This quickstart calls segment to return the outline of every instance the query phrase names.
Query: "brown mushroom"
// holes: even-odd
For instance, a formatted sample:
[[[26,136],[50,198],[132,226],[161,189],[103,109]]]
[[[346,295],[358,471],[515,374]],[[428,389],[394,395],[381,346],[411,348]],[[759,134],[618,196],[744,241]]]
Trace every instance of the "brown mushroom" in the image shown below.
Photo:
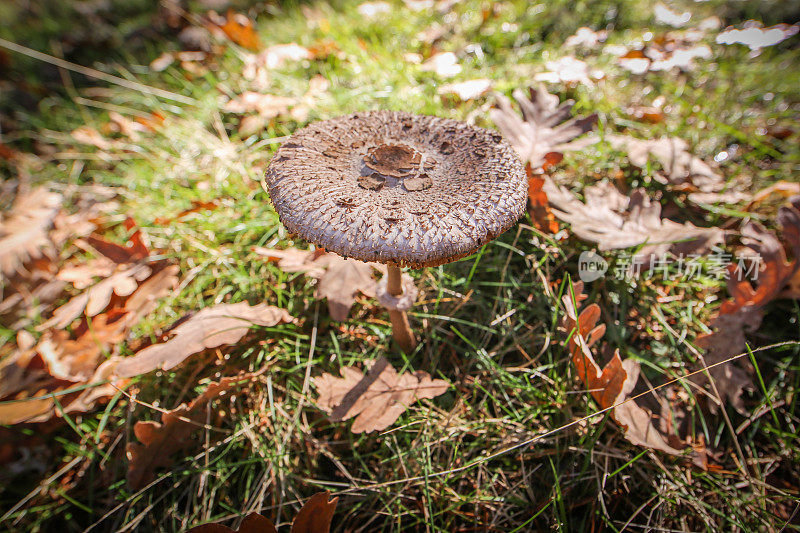
[[[468,255],[512,226],[524,211],[527,193],[527,182],[524,170],[513,149],[495,132],[448,119],[388,111],[375,111],[349,115],[314,123],[294,133],[280,148],[266,172],[266,184],[274,207],[286,228],[331,252],[363,261],[386,263],[387,274],[379,285],[378,300],[389,309],[395,339],[404,351],[409,352],[417,345],[405,312],[415,302],[416,289],[410,276],[401,275],[401,267],[417,268],[443,264]]]

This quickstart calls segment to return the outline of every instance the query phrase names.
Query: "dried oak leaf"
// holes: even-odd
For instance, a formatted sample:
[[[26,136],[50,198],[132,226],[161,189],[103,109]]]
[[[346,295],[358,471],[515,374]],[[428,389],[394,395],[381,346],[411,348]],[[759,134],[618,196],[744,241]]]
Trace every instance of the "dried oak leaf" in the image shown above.
[[[724,231],[718,228],[700,228],[688,222],[682,224],[668,219],[661,218],[661,207],[658,203],[652,202],[643,189],[635,189],[630,197],[626,197],[607,181],[585,188],[585,203],[579,200],[567,190],[547,179],[543,187],[555,215],[571,225],[573,233],[582,239],[597,243],[600,250],[621,249],[643,245],[636,258],[641,261],[670,252],[677,254],[701,253],[724,241]]]
[[[673,185],[682,186],[693,192],[710,193],[717,193],[725,187],[726,183],[725,178],[713,167],[688,151],[688,143],[682,139],[675,137],[663,137],[656,139],[638,139],[630,136],[613,134],[604,136],[603,139],[616,149],[625,152],[632,165],[642,168],[647,166],[648,160],[652,157],[661,164],[663,175],[656,174],[656,178]]]
[[[15,273],[28,261],[41,257],[46,253],[52,251],[52,242],[48,233],[61,206],[62,196],[56,193],[52,193],[43,187],[37,187],[25,193],[21,193],[16,198],[9,213],[0,222],[0,273],[4,276],[10,276]]]
[[[652,448],[673,455],[682,455],[682,451],[670,444],[667,440],[677,440],[660,432],[653,423],[654,417],[651,411],[640,406],[634,401],[626,401],[630,396],[639,378],[639,364],[632,359],[621,360],[618,349],[606,366],[601,369],[592,354],[591,347],[601,339],[606,329],[604,324],[597,324],[600,316],[600,307],[596,304],[591,304],[578,313],[575,303],[579,303],[587,297],[582,293],[583,285],[580,281],[574,285],[574,295],[568,294],[561,299],[565,309],[565,315],[562,320],[561,328],[568,336],[567,345],[575,370],[586,388],[590,391],[602,410],[612,407],[611,416],[623,429],[625,438],[633,444]],[[698,464],[703,464],[701,458],[694,458]]]
[[[490,116],[503,136],[515,149],[524,163],[528,161],[535,169],[543,164],[545,153],[571,150],[570,141],[592,130],[597,121],[597,114],[584,117],[569,118],[574,102],[568,101],[559,104],[558,97],[547,92],[543,87],[531,88],[529,99],[519,88],[512,93],[521,110],[522,118],[515,112],[509,99],[503,95],[497,95],[497,109],[490,110]]]
[[[171,331],[173,337],[166,342],[150,346],[123,360],[117,365],[116,374],[122,377],[130,377],[159,369],[168,370],[178,365],[188,357],[206,349],[235,343],[242,339],[252,325],[270,327],[282,323],[289,323],[295,319],[284,309],[262,304],[251,306],[245,301],[233,304],[220,304],[203,309],[180,324]]]
[[[756,331],[760,326],[764,316],[764,308],[770,302],[781,297],[796,298],[800,296],[792,288],[800,274],[800,197],[797,197],[791,207],[782,207],[778,214],[778,222],[785,240],[792,252],[793,260],[788,260],[784,246],[775,234],[756,222],[748,222],[742,229],[742,243],[761,257],[761,267],[756,288],[737,270],[735,264],[729,267],[730,274],[727,284],[731,299],[723,302],[717,315],[712,318],[709,325],[713,331],[697,338],[696,345],[707,350],[704,359],[706,365],[713,365],[747,352],[746,334]],[[746,413],[742,393],[753,388],[750,363],[740,359],[736,362],[713,367],[708,370],[724,400],[742,414]],[[705,374],[699,374],[695,381],[702,385],[707,381]]]
[[[332,520],[339,497],[330,499],[330,492],[324,491],[313,495],[303,506],[293,521],[290,533],[329,533]],[[191,529],[186,533],[277,533],[277,529],[271,520],[253,512],[246,517],[236,531],[222,524],[204,524]]]
[[[127,476],[128,483],[134,490],[138,490],[152,480],[156,469],[170,465],[173,461],[171,455],[189,446],[191,437],[198,428],[203,426],[199,421],[205,419],[205,408],[208,403],[224,393],[237,384],[252,379],[258,373],[252,373],[223,378],[218,382],[211,383],[206,390],[187,405],[183,404],[172,410],[163,413],[161,422],[149,421],[137,421],[134,426],[134,434],[140,442],[127,444],[127,453],[129,464]]]
[[[354,367],[344,367],[341,371],[341,379],[325,372],[313,381],[319,393],[317,406],[329,413],[332,421],[342,421],[357,417],[350,430],[354,433],[380,431],[392,425],[410,405],[420,399],[431,399],[444,393],[449,387],[449,382],[439,379],[432,379],[428,373],[421,371],[398,374],[385,358],[382,357],[375,361],[366,375]]]
[[[274,262],[285,272],[303,272],[307,276],[318,280],[314,296],[319,299],[327,298],[329,310],[332,319],[338,321],[346,320],[359,292],[370,297],[375,297],[377,283],[373,276],[373,269],[383,271],[383,266],[371,263],[366,263],[352,259],[346,259],[338,255],[320,250],[309,250],[305,251],[292,248],[283,250],[255,247],[254,252]]]

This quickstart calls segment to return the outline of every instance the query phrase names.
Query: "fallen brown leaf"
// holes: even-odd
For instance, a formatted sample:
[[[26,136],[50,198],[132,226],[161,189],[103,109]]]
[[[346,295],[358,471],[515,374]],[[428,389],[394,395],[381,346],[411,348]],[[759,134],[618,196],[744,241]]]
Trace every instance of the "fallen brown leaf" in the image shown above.
[[[705,44],[697,44],[697,40],[693,35],[685,33],[681,34],[670,32],[650,41],[648,45],[640,49],[629,50],[624,48],[618,55],[617,63],[623,68],[636,75],[643,75],[649,72],[661,72],[676,69],[687,72],[696,69],[695,59],[710,59],[713,54],[711,49]]]
[[[178,266],[166,266],[142,283],[121,307],[115,307],[90,319],[86,319],[70,334],[62,330],[48,330],[34,347],[25,349],[19,344],[21,350],[0,365],[0,400],[14,400],[14,403],[0,404],[0,423],[39,422],[46,421],[58,413],[53,393],[59,394],[58,401],[65,413],[85,412],[91,409],[97,401],[114,395],[125,382],[112,375],[119,358],[106,356],[118,352],[118,346],[142,317],[152,311],[158,299],[168,293],[177,282]],[[89,385],[85,390],[64,394],[60,391],[81,385]],[[36,400],[26,400],[38,396],[44,397]],[[111,379],[114,384],[104,382]]]
[[[359,292],[370,297],[374,297],[377,283],[373,276],[373,269],[384,271],[380,265],[343,258],[339,255],[318,250],[314,251],[303,251],[292,248],[283,250],[255,247],[254,251],[272,261],[277,261],[279,267],[286,272],[303,272],[308,276],[318,280],[314,297],[319,299],[327,298],[329,311],[333,320],[341,321],[346,320]]]
[[[200,421],[205,418],[205,408],[207,404],[239,383],[253,379],[258,373],[252,373],[223,378],[218,382],[213,382],[196,398],[187,405],[183,404],[172,410],[163,412],[161,422],[149,421],[137,421],[134,426],[134,434],[140,442],[127,444],[127,453],[129,464],[127,478],[129,484],[134,490],[138,490],[151,481],[157,469],[171,465],[173,461],[172,455],[189,446],[191,437],[197,429],[203,425]]]
[[[433,55],[420,65],[420,69],[424,71],[432,72],[443,78],[453,77],[461,72],[463,67],[459,64],[457,56],[451,52],[442,52]]]
[[[574,102],[568,101],[561,103],[556,95],[549,94],[543,87],[531,88],[529,98],[519,89],[512,93],[522,111],[521,119],[514,110],[509,99],[502,95],[497,96],[497,109],[490,110],[490,116],[506,140],[513,146],[524,163],[528,161],[534,169],[544,164],[544,155],[550,152],[566,151],[571,149],[569,142],[592,129],[597,121],[597,114],[584,117],[569,118]]]
[[[296,103],[296,98],[279,96],[248,91],[232,99],[225,104],[223,108],[224,112],[239,113],[257,112],[261,117],[269,119],[287,113],[290,107]]]
[[[580,201],[568,191],[547,179],[543,187],[556,217],[570,224],[573,233],[580,238],[597,243],[600,250],[622,249],[643,245],[635,259],[647,263],[654,256],[659,256],[669,252],[676,254],[702,253],[724,240],[724,231],[718,228],[700,228],[688,222],[682,224],[661,217],[661,205],[649,199],[643,188],[634,190],[630,197],[623,196],[611,183],[605,182],[585,188],[585,203]]]
[[[329,413],[332,421],[342,421],[356,417],[351,429],[353,433],[380,431],[392,425],[411,404],[420,399],[431,399],[444,393],[449,387],[449,383],[440,379],[432,379],[428,373],[421,371],[398,374],[385,358],[381,357],[374,362],[366,375],[354,367],[344,367],[341,371],[342,378],[326,373],[313,380],[319,394],[317,406]]]
[[[220,304],[203,309],[180,324],[171,331],[172,338],[166,342],[150,346],[123,360],[116,366],[116,375],[123,377],[131,377],[159,369],[168,370],[178,365],[188,357],[207,349],[236,343],[246,334],[252,325],[270,327],[282,323],[288,323],[294,320],[285,310],[262,303],[251,307],[246,301],[233,304]]]
[[[700,158],[691,154],[688,150],[688,143],[682,139],[675,137],[664,137],[646,140],[634,138],[628,135],[606,135],[603,139],[617,149],[626,153],[631,163],[638,167],[643,168],[647,166],[648,160],[652,157],[660,163],[664,172],[662,181],[677,186],[689,186],[691,190],[703,192],[718,192],[724,188],[726,184],[724,177],[714,168]]]
[[[87,261],[75,262],[66,265],[59,270],[56,275],[56,279],[70,283],[77,289],[81,290],[90,287],[95,284],[96,278],[108,278],[115,272],[117,265],[112,261],[104,257],[91,258]]]
[[[149,277],[154,271],[153,267],[144,261],[151,254],[140,230],[136,229],[128,240],[129,245],[125,246],[111,242],[94,235],[87,237],[86,242],[109,261],[118,264],[109,266],[108,262],[98,260],[93,263],[86,263],[83,268],[67,270],[62,278],[80,280],[76,287],[89,285],[90,278],[77,278],[81,275],[95,274],[101,271],[110,272],[106,278],[90,286],[86,290],[55,310],[52,317],[37,328],[41,331],[51,328],[65,328],[80,316],[94,317],[107,308],[111,301],[113,295],[123,298],[133,294],[141,282]],[[135,229],[135,223],[129,217],[126,221],[126,227],[130,230]]]
[[[222,524],[212,523],[196,526],[188,530],[186,533],[278,533],[277,529],[272,521],[265,517],[256,513],[251,513],[244,518],[239,528],[235,530]]]
[[[605,41],[608,36],[608,30],[600,30],[596,32],[588,27],[582,27],[577,30],[575,34],[567,38],[564,43],[564,47],[584,47],[590,49],[594,48]]]

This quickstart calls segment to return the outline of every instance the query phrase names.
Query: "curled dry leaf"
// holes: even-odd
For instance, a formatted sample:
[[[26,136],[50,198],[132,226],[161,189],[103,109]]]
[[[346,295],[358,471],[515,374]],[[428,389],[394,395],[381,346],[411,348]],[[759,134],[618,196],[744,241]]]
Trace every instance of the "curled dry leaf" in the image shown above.
[[[792,260],[788,260],[784,246],[775,234],[769,231],[757,222],[748,222],[742,229],[742,244],[759,255],[762,263],[756,288],[733,264],[729,269],[728,289],[731,299],[723,302],[717,315],[712,318],[709,324],[713,331],[697,338],[696,345],[707,350],[704,359],[706,365],[713,365],[747,352],[746,334],[756,331],[760,326],[763,319],[766,305],[775,299],[782,297],[799,298],[800,294],[792,290],[800,274],[800,198],[796,198],[792,207],[782,207],[778,214],[778,221],[787,244],[791,250]],[[717,388],[725,401],[741,413],[746,413],[742,395],[745,390],[753,390],[750,362],[739,360],[710,368],[709,373],[714,380]],[[704,384],[707,379],[704,373],[696,377],[698,384]]]
[[[259,373],[252,373],[223,378],[218,382],[213,382],[197,397],[187,405],[183,404],[172,410],[163,413],[160,423],[153,421],[137,421],[134,426],[134,434],[140,442],[127,444],[127,453],[129,464],[127,476],[128,483],[134,490],[138,490],[152,480],[156,469],[171,465],[173,460],[171,456],[189,446],[191,437],[200,426],[204,425],[200,421],[205,419],[205,408],[207,404],[236,385],[253,379]]]
[[[385,358],[381,357],[374,362],[366,375],[354,367],[344,367],[341,371],[342,378],[326,373],[314,380],[319,394],[317,406],[329,413],[332,421],[342,421],[356,417],[351,429],[353,433],[380,431],[391,426],[411,404],[420,399],[431,399],[444,393],[449,387],[449,383],[440,379],[432,379],[428,373],[421,371],[398,374]]]
[[[52,317],[37,328],[41,331],[51,328],[65,328],[80,316],[93,317],[105,310],[111,302],[113,295],[123,298],[133,294],[140,282],[150,277],[154,270],[153,266],[146,263],[145,259],[151,254],[144,241],[144,237],[140,230],[136,230],[130,237],[128,246],[117,244],[93,235],[87,238],[86,242],[109,261],[117,264],[109,266],[105,271],[101,266],[109,263],[99,260],[94,263],[95,269],[89,263],[82,269],[67,269],[63,277],[67,279],[74,279],[81,274],[94,274],[101,271],[111,272],[106,278],[90,286],[86,290],[55,310]],[[127,229],[135,229],[135,223],[130,218],[126,220]],[[89,285],[89,279],[83,278],[76,287]],[[156,271],[164,265],[156,265]]]
[[[373,269],[384,271],[381,265],[343,258],[339,255],[318,250],[310,250],[304,251],[292,248],[283,250],[255,247],[254,252],[278,263],[279,268],[286,272],[303,272],[308,276],[318,280],[314,297],[319,299],[327,298],[329,311],[333,320],[341,321],[346,320],[359,292],[370,297],[375,297],[377,283],[373,276]]]
[[[250,306],[246,301],[233,304],[220,304],[203,309],[180,324],[171,331],[172,337],[169,341],[150,346],[123,360],[116,366],[116,375],[123,377],[130,377],[159,369],[168,370],[178,365],[188,357],[209,348],[233,344],[242,339],[252,325],[270,327],[282,323],[289,323],[295,319],[285,310],[264,304]]]
[[[330,498],[330,492],[324,491],[313,495],[303,506],[293,521],[290,533],[329,533],[334,512],[339,498]],[[220,524],[206,524],[192,528],[186,533],[278,533],[272,521],[260,515],[253,513],[245,517],[239,529],[235,530]]]
[[[555,214],[560,219],[571,224],[572,232],[582,239],[597,243],[601,250],[622,249],[643,245],[636,257],[637,261],[649,262],[651,256],[659,256],[669,252],[677,254],[701,253],[724,241],[724,231],[718,228],[700,228],[688,222],[682,224],[668,219],[661,218],[661,205],[649,199],[644,189],[634,190],[630,197],[623,196],[611,183],[604,182],[585,188],[585,203],[580,201],[567,190],[547,179],[543,187]]]
[[[0,273],[4,276],[10,276],[15,273],[27,262],[40,257],[44,254],[52,251],[52,242],[48,233],[61,206],[62,197],[58,194],[50,192],[45,187],[37,187],[27,192],[19,194],[16,198],[10,212],[0,222]]]
[[[514,90],[513,95],[521,110],[522,118],[515,112],[509,99],[502,95],[497,96],[498,109],[492,109],[489,114],[503,136],[515,149],[522,160],[529,163],[534,169],[543,165],[546,153],[564,151],[573,149],[569,142],[592,129],[597,121],[597,115],[593,114],[585,117],[569,118],[574,102],[570,101],[559,103],[558,97],[549,93],[540,86],[531,90],[529,99],[521,90]]]
[[[662,434],[654,424],[654,416],[651,411],[639,405],[634,400],[629,400],[639,377],[639,364],[631,359],[622,360],[617,349],[610,361],[602,368],[597,364],[591,349],[603,336],[606,329],[604,324],[597,324],[600,317],[600,308],[595,304],[588,305],[578,313],[579,306],[574,305],[586,299],[582,292],[583,284],[579,282],[573,286],[574,294],[567,294],[561,299],[566,311],[560,327],[568,337],[567,347],[571,355],[574,368],[586,389],[590,390],[601,409],[612,408],[611,416],[623,429],[625,438],[633,444],[655,449],[673,455],[682,455],[685,446],[676,436]],[[698,466],[704,467],[706,459],[692,451],[693,459]]]

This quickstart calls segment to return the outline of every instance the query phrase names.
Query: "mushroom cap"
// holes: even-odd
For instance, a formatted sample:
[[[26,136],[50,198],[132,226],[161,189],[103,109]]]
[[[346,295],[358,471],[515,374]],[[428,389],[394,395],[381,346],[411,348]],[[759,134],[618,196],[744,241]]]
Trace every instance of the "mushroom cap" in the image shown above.
[[[524,212],[527,196],[527,177],[521,162],[499,133],[449,119],[391,111],[374,111],[353,114],[315,123],[297,131],[282,145],[266,170],[266,184],[274,207],[286,228],[307,240],[345,257],[415,268],[443,264],[468,255],[512,226]]]

